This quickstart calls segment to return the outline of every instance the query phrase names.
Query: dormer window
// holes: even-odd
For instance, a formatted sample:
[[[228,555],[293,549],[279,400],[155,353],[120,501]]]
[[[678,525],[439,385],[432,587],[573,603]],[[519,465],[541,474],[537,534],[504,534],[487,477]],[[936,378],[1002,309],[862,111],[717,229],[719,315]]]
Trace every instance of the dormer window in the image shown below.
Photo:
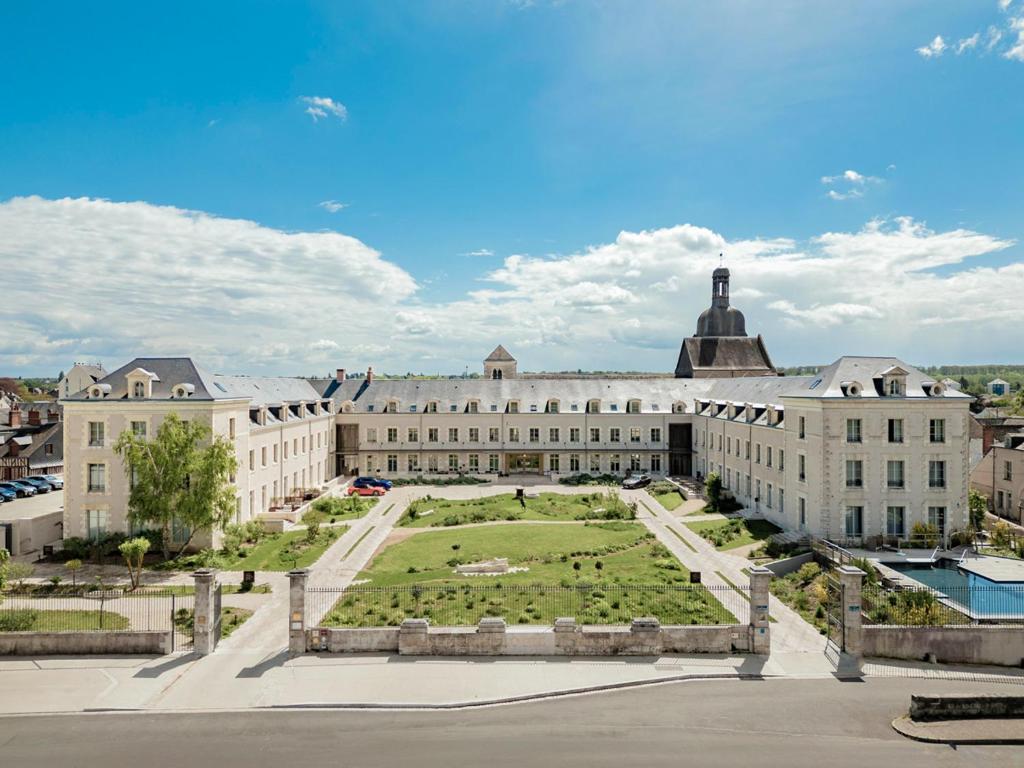
[[[888,396],[902,396],[905,392],[905,386],[903,380],[898,377],[892,377],[887,382],[886,391]]]
[[[346,401],[342,403],[341,408],[342,413],[351,413],[353,409],[353,403],[350,401]]]
[[[587,401],[586,412],[589,413],[599,413],[601,406],[600,400],[595,399]]]
[[[386,403],[385,410],[386,413],[398,413],[399,404],[397,400],[391,400]]]
[[[537,412],[539,407],[535,404],[531,404],[530,407],[530,411],[533,412]]]
[[[508,401],[507,413],[518,414],[519,412],[519,401],[515,400]]]
[[[172,389],[172,396],[176,399],[187,399],[194,393],[195,387],[189,383],[176,384]]]
[[[907,371],[898,366],[893,366],[876,375],[876,388],[877,386],[877,378],[881,377],[882,383],[881,393],[885,396],[892,397],[901,397],[906,395],[906,387]]]
[[[437,413],[438,409],[438,401],[431,401],[426,404],[426,413]]]
[[[478,401],[474,400],[469,400],[466,407],[466,412],[471,414],[475,414],[479,412],[479,405]]]
[[[132,388],[133,394],[133,398],[146,398],[145,386],[144,382],[140,381],[135,381]]]
[[[685,403],[681,402],[677,402],[673,404],[672,411],[675,413],[686,413],[686,408]]]
[[[558,399],[552,399],[547,402],[546,411],[547,413],[558,414],[560,405]]]
[[[628,401],[627,406],[627,413],[634,414],[640,413],[641,404],[640,400],[634,400],[636,399]]]

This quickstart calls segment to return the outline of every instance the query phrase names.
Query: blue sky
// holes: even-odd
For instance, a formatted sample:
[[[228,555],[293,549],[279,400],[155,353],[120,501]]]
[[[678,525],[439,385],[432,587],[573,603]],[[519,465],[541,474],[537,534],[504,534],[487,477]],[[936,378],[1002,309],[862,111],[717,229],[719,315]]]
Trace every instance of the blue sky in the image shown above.
[[[529,368],[668,369],[708,297],[710,267],[724,249],[749,330],[763,332],[778,364],[827,362],[844,353],[897,354],[915,363],[1021,361],[1006,324],[1024,320],[1022,271],[1024,0],[959,2],[500,2],[381,3],[7,4],[0,11],[0,220],[7,231],[0,264],[22,278],[0,307],[8,338],[0,341],[0,369],[41,374],[84,358],[119,363],[139,353],[192,353],[215,369],[293,373],[334,368],[460,372],[502,342]],[[64,278],[44,298],[25,286],[47,269]]]

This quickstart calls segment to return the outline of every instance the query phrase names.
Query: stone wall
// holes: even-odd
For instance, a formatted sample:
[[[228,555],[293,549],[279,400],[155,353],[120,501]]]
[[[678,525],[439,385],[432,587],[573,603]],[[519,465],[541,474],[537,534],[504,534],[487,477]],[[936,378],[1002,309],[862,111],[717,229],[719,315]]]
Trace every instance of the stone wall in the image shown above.
[[[940,696],[928,696],[912,695],[909,716],[916,721],[936,721],[956,719],[1024,718],[1024,696],[1009,696],[978,694],[952,694]]]
[[[166,631],[85,631],[81,632],[0,632],[0,655],[79,655],[102,654],[143,654],[162,655],[171,652],[171,631]]]
[[[63,513],[60,509],[46,514],[8,520],[12,527],[12,555],[23,555],[42,550],[44,545],[60,542]]]
[[[773,573],[777,577],[781,577],[796,572],[805,564],[812,562],[814,561],[814,552],[809,552],[765,564],[765,567]]]
[[[984,625],[957,627],[901,627],[868,625],[862,628],[863,655],[921,661],[934,654],[934,661],[941,663],[968,663],[1020,667],[1024,662],[1024,630],[1019,626]]]
[[[720,653],[749,652],[751,628],[747,625],[698,626],[662,626],[653,620],[637,620],[630,626],[580,626],[570,619],[562,619],[554,626],[506,626],[502,619],[485,619],[476,627],[430,627],[425,620],[408,620],[399,628],[314,628],[307,631],[308,650],[338,653],[387,652],[406,655],[443,656],[654,656],[669,653]]]

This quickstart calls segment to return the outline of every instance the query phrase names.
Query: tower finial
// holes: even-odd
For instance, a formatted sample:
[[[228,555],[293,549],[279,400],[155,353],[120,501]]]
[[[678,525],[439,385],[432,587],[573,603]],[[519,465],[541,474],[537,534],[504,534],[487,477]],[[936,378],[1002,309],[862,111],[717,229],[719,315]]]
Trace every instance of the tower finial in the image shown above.
[[[719,254],[720,258],[720,267],[723,266],[723,253],[721,253]]]

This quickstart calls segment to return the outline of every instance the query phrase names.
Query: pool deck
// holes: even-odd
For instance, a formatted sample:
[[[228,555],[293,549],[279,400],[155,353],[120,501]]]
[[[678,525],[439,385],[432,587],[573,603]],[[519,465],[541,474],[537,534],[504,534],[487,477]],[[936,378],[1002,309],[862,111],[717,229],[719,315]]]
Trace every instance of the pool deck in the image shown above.
[[[957,563],[963,570],[997,583],[1024,583],[1024,560],[995,556],[970,554],[963,558],[964,548],[950,550],[906,549],[901,551],[854,549],[849,550],[855,557],[867,559],[875,563],[884,577],[894,583],[912,586],[919,586],[919,582],[888,566],[897,564],[927,564],[943,558]]]
[[[1008,582],[1024,583],[1024,560],[993,556],[973,556],[965,559],[960,565],[962,569],[994,582],[1004,583]]]

